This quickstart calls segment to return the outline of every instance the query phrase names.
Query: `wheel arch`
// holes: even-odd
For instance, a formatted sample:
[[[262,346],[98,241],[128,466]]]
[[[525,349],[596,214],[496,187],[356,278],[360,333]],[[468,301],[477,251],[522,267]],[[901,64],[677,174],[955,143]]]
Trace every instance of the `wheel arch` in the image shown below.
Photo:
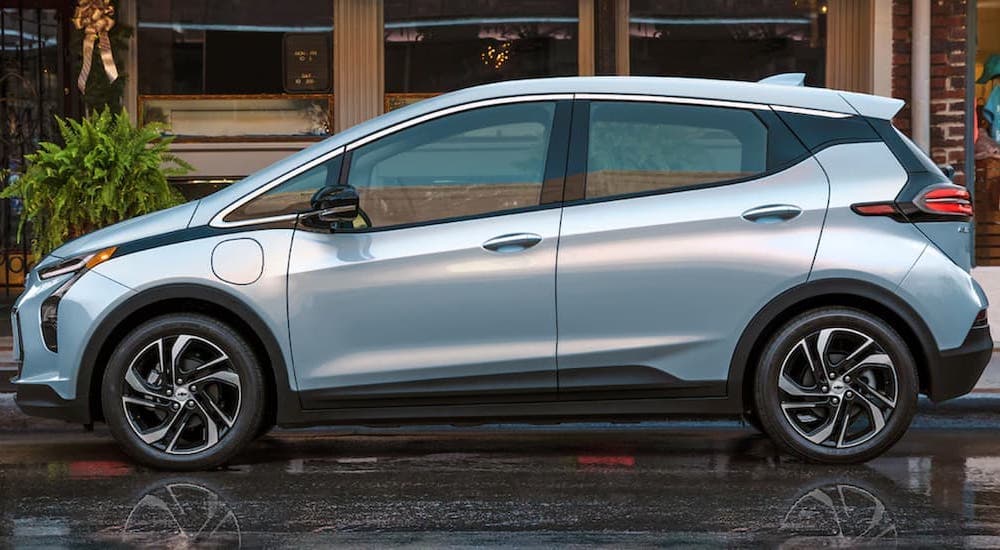
[[[914,357],[918,373],[920,393],[928,392],[931,379],[930,362],[936,355],[933,336],[926,324],[910,305],[890,290],[872,283],[849,279],[824,279],[803,284],[788,290],[774,298],[758,312],[744,330],[733,353],[726,393],[738,400],[741,412],[748,413],[753,404],[752,383],[758,360],[765,344],[777,328],[800,313],[823,306],[848,306],[865,311],[881,318],[892,326],[904,340]]]
[[[100,389],[105,368],[114,348],[128,332],[146,320],[169,313],[198,312],[209,314],[230,325],[248,340],[262,364],[268,400],[264,420],[272,424],[287,411],[298,412],[298,402],[289,382],[287,366],[279,344],[273,333],[256,313],[239,299],[222,290],[197,284],[173,284],[142,291],[124,302],[106,315],[89,340],[82,356],[77,384],[77,397],[88,405],[89,421],[102,420]]]

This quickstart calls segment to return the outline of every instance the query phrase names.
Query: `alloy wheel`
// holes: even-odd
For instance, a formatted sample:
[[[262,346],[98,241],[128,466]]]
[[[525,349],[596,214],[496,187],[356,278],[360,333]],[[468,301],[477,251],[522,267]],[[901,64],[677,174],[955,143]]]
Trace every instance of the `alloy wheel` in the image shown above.
[[[845,328],[825,328],[810,334],[796,343],[784,358],[778,376],[780,403],[784,417],[798,434],[813,444],[840,449],[854,447],[872,439],[884,429],[895,409],[899,390],[896,368],[891,358],[873,338],[856,330]]]
[[[187,334],[160,338],[141,349],[125,370],[122,401],[128,424],[139,438],[148,445],[168,454],[195,454],[215,446],[233,427],[240,412],[242,393],[241,379],[228,355],[207,339]]]

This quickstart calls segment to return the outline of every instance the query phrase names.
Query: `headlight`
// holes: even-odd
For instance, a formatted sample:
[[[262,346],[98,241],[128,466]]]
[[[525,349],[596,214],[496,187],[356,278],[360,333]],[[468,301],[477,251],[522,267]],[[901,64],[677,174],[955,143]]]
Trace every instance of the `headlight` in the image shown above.
[[[110,259],[115,252],[117,247],[109,247],[109,248],[68,259],[49,267],[44,268],[39,271],[39,277],[44,280],[65,274],[78,272],[86,269],[90,269]]]
[[[40,310],[40,319],[41,331],[46,347],[56,353],[58,349],[57,337],[58,327],[58,307],[62,298],[73,284],[88,270],[110,259],[116,251],[116,247],[110,247],[105,249],[71,258],[49,267],[39,270],[39,277],[44,280],[73,272],[74,276],[70,278],[42,302]]]

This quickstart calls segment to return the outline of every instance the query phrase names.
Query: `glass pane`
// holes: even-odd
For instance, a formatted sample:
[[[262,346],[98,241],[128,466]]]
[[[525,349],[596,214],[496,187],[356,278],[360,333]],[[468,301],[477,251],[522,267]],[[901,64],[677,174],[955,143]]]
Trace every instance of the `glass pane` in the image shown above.
[[[138,0],[138,85],[140,94],[243,94],[280,93],[285,91],[283,65],[284,41],[287,34],[325,33],[332,38],[333,20],[333,2],[329,0],[297,0],[293,2],[272,2],[268,0]]]
[[[386,92],[445,92],[477,84],[521,78],[578,74],[577,57],[578,1],[572,0],[384,0],[385,35],[385,74]]]
[[[167,134],[181,136],[213,136],[217,137],[236,136],[323,136],[331,133],[331,114],[327,96],[312,97],[290,96],[279,98],[260,98],[251,96],[240,98],[191,98],[175,97],[170,99],[142,98],[142,122],[159,122],[165,125]]]
[[[311,210],[311,197],[320,189],[326,186],[336,185],[341,170],[342,156],[338,156],[293,177],[249,202],[226,216],[226,221],[239,221],[306,212]]]
[[[805,72],[807,85],[822,86],[825,80],[825,54],[826,16],[822,8],[827,3],[814,0],[630,0],[630,65],[632,75],[645,75],[704,77],[755,81],[777,73]]]
[[[594,102],[591,107],[586,196],[590,198],[656,191],[743,178],[765,172],[767,129],[752,112],[739,109],[630,102]]]
[[[357,188],[361,199],[361,207],[370,218],[374,228],[469,216],[539,205],[549,139],[555,107],[552,102],[537,102],[477,109],[433,120],[399,132],[353,151],[348,183]]]

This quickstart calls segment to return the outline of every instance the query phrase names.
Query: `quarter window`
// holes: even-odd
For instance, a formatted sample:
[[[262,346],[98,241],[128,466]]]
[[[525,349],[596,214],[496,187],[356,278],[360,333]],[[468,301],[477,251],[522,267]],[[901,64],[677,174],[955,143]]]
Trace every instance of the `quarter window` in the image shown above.
[[[311,198],[320,188],[337,184],[342,164],[343,157],[339,155],[294,176],[236,209],[225,217],[225,221],[233,222],[260,219],[277,216],[303,213],[311,210]]]
[[[586,198],[594,198],[661,191],[746,178],[762,173],[767,169],[767,128],[753,112],[742,109],[657,103],[597,101],[591,103]]]
[[[549,141],[555,109],[554,102],[529,102],[480,108],[438,118],[398,132],[358,148],[351,153],[348,183],[358,190],[361,208],[376,228],[422,223],[521,209],[539,205]]]

